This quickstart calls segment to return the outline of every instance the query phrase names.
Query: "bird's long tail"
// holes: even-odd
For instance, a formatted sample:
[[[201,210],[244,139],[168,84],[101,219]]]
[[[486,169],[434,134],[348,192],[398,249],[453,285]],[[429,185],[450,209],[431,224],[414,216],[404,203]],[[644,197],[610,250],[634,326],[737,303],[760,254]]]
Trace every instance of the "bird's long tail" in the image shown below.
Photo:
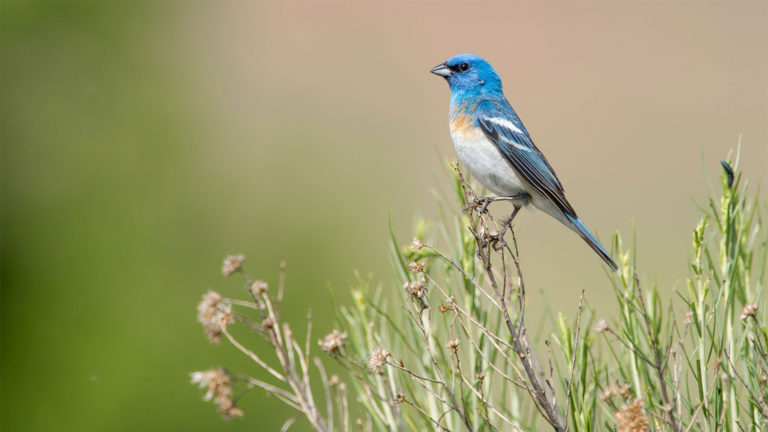
[[[597,254],[614,270],[618,270],[618,266],[610,255],[593,235],[577,217],[571,215],[567,212],[565,212],[565,216],[569,219],[574,229]]]

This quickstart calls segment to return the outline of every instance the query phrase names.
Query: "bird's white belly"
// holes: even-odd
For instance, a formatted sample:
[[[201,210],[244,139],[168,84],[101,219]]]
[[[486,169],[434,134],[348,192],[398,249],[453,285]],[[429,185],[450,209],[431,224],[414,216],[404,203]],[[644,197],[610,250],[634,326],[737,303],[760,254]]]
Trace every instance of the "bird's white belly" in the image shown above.
[[[523,182],[507,160],[503,157],[499,151],[481,132],[473,133],[459,133],[455,131],[451,131],[456,151],[460,160],[472,176],[494,193],[500,196],[513,196],[524,192],[530,194],[528,185]]]

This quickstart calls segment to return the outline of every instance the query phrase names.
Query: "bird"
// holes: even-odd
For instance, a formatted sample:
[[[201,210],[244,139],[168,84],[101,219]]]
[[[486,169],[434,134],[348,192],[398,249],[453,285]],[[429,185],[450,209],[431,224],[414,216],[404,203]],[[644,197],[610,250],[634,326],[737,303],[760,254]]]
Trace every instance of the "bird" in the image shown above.
[[[481,212],[485,212],[489,203],[506,199],[514,204],[514,209],[505,226],[509,226],[521,208],[531,206],[551,216],[576,233],[615,271],[619,268],[611,256],[579,218],[565,196],[563,186],[546,158],[534,144],[530,134],[504,95],[500,78],[492,66],[481,57],[471,54],[459,54],[432,68],[430,72],[446,79],[451,91],[449,118],[450,132],[457,155],[470,174],[498,197],[487,197],[477,200],[474,205],[482,204]]]

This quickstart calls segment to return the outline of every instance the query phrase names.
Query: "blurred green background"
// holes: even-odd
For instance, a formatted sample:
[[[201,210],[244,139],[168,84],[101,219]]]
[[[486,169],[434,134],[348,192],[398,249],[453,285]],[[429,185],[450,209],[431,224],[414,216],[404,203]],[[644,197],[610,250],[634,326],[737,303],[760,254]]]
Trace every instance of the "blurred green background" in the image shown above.
[[[474,52],[490,60],[504,80],[506,93],[565,184],[569,198],[587,224],[604,240],[617,230],[628,240],[636,224],[641,268],[645,276],[672,290],[684,282],[690,233],[697,216],[692,201],[708,192],[700,155],[703,151],[708,175],[717,175],[718,162],[743,134],[743,169],[755,181],[768,172],[768,2],[601,2],[485,3],[335,2],[295,4],[246,2],[0,2],[0,92],[2,160],[1,426],[3,431],[277,430],[291,412],[256,390],[240,401],[246,417],[225,423],[189,383],[189,372],[225,363],[237,372],[256,372],[230,345],[208,345],[195,318],[195,305],[208,288],[233,296],[244,295],[238,283],[221,278],[220,263],[226,253],[244,252],[250,272],[274,284],[281,260],[288,262],[287,317],[301,326],[307,308],[313,308],[316,336],[332,328],[328,285],[342,300],[355,268],[394,291],[386,248],[390,214],[397,234],[407,243],[413,216],[438,214],[433,190],[444,164],[439,154],[454,158],[447,125],[448,88],[427,70],[455,53]],[[543,290],[553,308],[571,311],[583,286],[589,301],[607,316],[613,304],[600,261],[575,235],[541,214],[527,213],[517,220],[528,289]],[[539,311],[544,297],[529,295],[529,302]],[[293,429],[309,429],[304,420]]]

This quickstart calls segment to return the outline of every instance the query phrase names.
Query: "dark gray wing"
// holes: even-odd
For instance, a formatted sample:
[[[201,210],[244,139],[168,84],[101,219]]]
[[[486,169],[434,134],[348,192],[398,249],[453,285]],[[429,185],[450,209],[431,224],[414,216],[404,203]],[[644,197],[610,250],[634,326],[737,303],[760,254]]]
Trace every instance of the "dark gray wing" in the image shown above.
[[[504,101],[482,101],[477,108],[477,119],[478,125],[491,142],[493,142],[502,154],[521,177],[539,192],[548,198],[562,210],[576,216],[575,210],[566,199],[564,195],[564,190],[558,178],[542,153],[536,148],[527,131],[510,105]]]

